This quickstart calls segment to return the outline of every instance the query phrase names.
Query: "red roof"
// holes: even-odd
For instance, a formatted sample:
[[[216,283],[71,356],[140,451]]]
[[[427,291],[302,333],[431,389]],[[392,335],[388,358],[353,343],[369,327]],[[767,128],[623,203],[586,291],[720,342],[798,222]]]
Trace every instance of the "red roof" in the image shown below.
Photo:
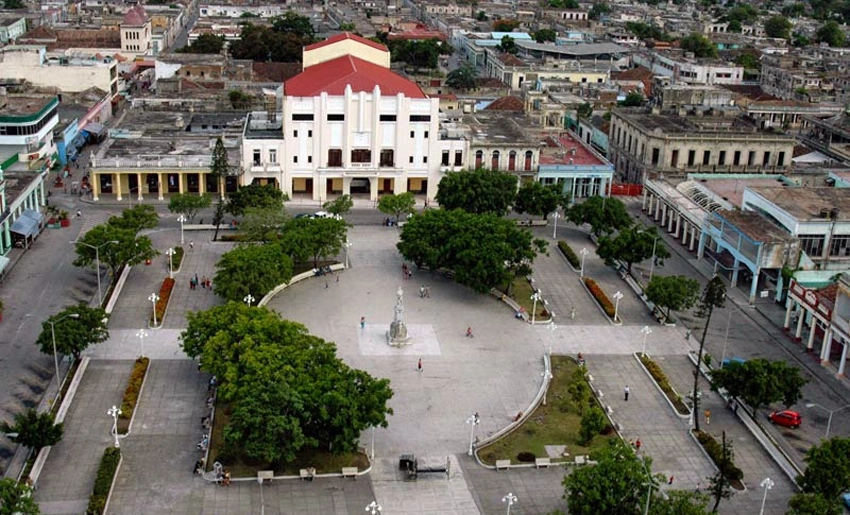
[[[385,52],[389,52],[386,46],[349,32],[344,32],[333,36],[321,42],[315,43],[304,47],[304,51],[308,51],[334,44],[347,39],[366,45]]]
[[[301,73],[284,83],[284,91],[287,96],[306,97],[316,96],[323,92],[333,95],[343,95],[347,85],[351,86],[353,93],[362,91],[371,93],[377,84],[383,95],[394,95],[401,93],[410,98],[427,98],[418,85],[402,77],[383,67],[350,55],[346,55],[338,58],[308,67]]]
[[[122,25],[129,26],[143,26],[147,21],[147,14],[141,4],[137,4],[128,10],[123,19]]]
[[[555,164],[590,165],[602,165],[603,161],[600,159],[580,142],[576,140],[568,133],[563,133],[556,135],[551,135],[547,137],[547,147],[560,149],[554,153],[548,152],[539,156],[539,160],[540,164]]]

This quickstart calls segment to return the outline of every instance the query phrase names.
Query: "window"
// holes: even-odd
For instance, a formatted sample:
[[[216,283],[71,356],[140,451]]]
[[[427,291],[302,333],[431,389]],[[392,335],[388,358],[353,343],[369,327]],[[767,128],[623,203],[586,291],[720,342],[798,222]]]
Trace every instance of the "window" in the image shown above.
[[[448,166],[450,161],[450,153],[448,150],[444,150],[443,152],[442,150],[442,156],[441,165],[446,166]]]
[[[779,152],[777,160],[777,166],[780,167],[786,166],[784,165],[785,157],[785,152]]]
[[[817,258],[821,256],[824,244],[824,236],[820,235],[803,235],[799,236],[801,248],[808,256]]]
[[[726,151],[719,151],[718,158],[718,164],[719,166],[723,166],[727,163],[725,163],[726,159]]]
[[[410,138],[415,138],[415,131],[410,131]]]
[[[312,130],[308,130],[308,138],[312,138],[313,134],[313,131]]]
[[[312,114],[293,114],[292,118],[294,122],[295,121],[313,121],[314,119],[314,115]]]
[[[312,163],[312,156],[308,156],[307,158],[307,162],[310,163]]]
[[[829,256],[845,257],[850,256],[850,235],[833,235],[831,238]]]
[[[688,153],[687,167],[691,167],[694,165],[695,161],[695,150],[689,150]]]
[[[261,163],[261,150],[259,149],[254,149],[253,152],[253,165],[258,167]]]
[[[296,155],[297,156],[293,156],[293,163],[297,164],[298,162],[298,156]]]
[[[766,166],[765,167],[769,166],[770,160],[771,152],[768,151],[764,152],[763,157],[762,166]]]
[[[479,169],[483,167],[483,152],[484,151],[478,150],[475,155],[475,169]]]
[[[269,162],[273,164],[277,164],[277,150],[275,149],[270,149],[269,152]]]
[[[710,164],[711,152],[709,151],[704,151],[703,154],[702,164],[704,165],[708,165]]]
[[[297,138],[298,136],[298,132],[299,131],[295,130],[293,132],[293,137]]]
[[[515,171],[516,169],[516,152],[514,151],[510,151],[509,153],[508,168],[509,171]]]
[[[462,151],[455,151],[454,162],[454,166],[462,166]]]
[[[673,150],[671,156],[671,167],[673,168],[677,168],[679,156],[679,151],[677,150]]]
[[[394,149],[383,149],[380,153],[380,161],[379,166],[384,167],[394,167]]]
[[[500,151],[496,150],[492,152],[491,161],[491,169],[493,170],[497,170],[499,169],[500,161]]]
[[[415,157],[411,156],[409,158],[409,163],[412,164],[413,164],[414,160],[414,158]]]
[[[380,115],[380,121],[383,122],[396,122],[397,118],[396,115]]]
[[[659,163],[660,153],[660,149],[658,148],[652,148],[652,153],[651,164],[656,167]]]
[[[342,167],[342,149],[328,149],[328,167]]]
[[[327,119],[329,121],[343,121],[346,119],[345,118],[344,114],[328,114]]]
[[[525,171],[531,171],[532,167],[533,152],[529,150],[530,151],[526,151],[525,156],[525,160],[524,167]]]
[[[430,115],[410,115],[409,121],[412,122],[430,122],[431,118]]]
[[[733,164],[734,166],[738,166],[740,165],[741,157],[741,151],[735,151],[733,157]]]
[[[747,166],[752,166],[755,164],[755,160],[756,152],[751,150],[748,154]]]
[[[428,160],[428,157],[426,156],[424,157],[423,158],[423,163],[426,164],[427,164]]]
[[[351,163],[371,163],[371,150],[367,149],[355,149],[351,151]]]
[[[429,131],[424,131],[424,137],[426,140],[429,136]]]

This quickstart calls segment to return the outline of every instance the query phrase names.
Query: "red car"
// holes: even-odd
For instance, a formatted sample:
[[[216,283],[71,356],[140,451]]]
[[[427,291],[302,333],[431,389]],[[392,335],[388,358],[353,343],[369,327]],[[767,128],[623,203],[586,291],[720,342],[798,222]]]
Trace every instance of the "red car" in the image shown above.
[[[771,423],[791,428],[796,429],[801,425],[802,419],[801,415],[797,412],[789,410],[784,410],[782,411],[773,411],[768,417]]]

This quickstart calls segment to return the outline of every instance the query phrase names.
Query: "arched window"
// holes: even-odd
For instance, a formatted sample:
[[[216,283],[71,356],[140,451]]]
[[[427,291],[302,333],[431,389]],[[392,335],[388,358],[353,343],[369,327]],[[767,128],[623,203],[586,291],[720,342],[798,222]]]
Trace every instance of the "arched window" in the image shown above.
[[[531,171],[532,167],[532,159],[533,155],[532,151],[528,150],[530,151],[526,151],[525,156],[524,170],[527,171]]]
[[[511,171],[515,171],[516,169],[516,159],[517,155],[516,151],[511,150],[509,154],[508,170]]]
[[[477,150],[475,156],[475,168],[478,169],[482,167],[483,165],[483,151],[481,150]]]
[[[492,154],[491,165],[491,169],[495,170],[499,170],[500,158],[500,153],[498,150],[494,150]]]

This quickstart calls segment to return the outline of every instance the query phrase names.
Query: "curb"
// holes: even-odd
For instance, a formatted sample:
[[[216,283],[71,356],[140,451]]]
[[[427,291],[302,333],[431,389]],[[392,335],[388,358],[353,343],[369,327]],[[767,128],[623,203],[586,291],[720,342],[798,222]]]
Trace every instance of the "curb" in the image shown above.
[[[288,287],[294,284],[315,276],[316,270],[314,267],[312,270],[294,276],[289,282],[281,284],[277,286],[269,292],[257,303],[257,307],[261,307],[264,306],[273,299],[273,297]],[[329,266],[332,272],[338,272],[346,270],[344,264],[337,263]]]
[[[693,414],[692,410],[687,414],[682,414],[678,411],[652,375],[640,359],[639,353],[635,352],[633,355],[643,371],[650,379],[658,391],[670,407],[675,415],[683,419],[689,419]],[[671,389],[678,395],[678,393],[671,385]],[[648,353],[646,357],[650,357]]]

